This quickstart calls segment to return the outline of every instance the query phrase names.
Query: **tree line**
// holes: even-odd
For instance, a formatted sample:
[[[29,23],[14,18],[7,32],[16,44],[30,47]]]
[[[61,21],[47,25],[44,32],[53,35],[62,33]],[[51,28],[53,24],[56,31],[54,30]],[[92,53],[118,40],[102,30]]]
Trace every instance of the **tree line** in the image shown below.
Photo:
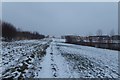
[[[34,32],[26,31],[18,30],[13,24],[3,21],[1,21],[1,25],[0,26],[2,29],[2,39],[3,37],[5,41],[17,40],[30,39],[41,39],[45,38],[45,35],[39,34],[38,32]]]

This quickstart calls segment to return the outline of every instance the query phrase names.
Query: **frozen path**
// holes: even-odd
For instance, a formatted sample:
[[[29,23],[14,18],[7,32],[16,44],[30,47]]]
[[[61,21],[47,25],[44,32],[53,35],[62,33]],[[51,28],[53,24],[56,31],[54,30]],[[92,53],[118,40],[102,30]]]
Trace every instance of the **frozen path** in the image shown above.
[[[51,58],[50,53],[51,51],[49,46],[46,50],[46,55],[43,59],[43,62],[41,64],[42,70],[38,73],[38,77],[44,78],[48,78],[52,76],[51,68],[50,64],[51,66]]]
[[[60,53],[55,49],[55,45],[57,45],[53,42],[52,41],[50,45],[46,50],[46,56],[43,58],[43,62],[41,64],[42,69],[39,73],[38,77],[43,78],[64,78],[68,77],[66,78],[74,77],[71,73],[70,69],[69,71],[70,66],[68,65],[69,63],[68,64],[62,56],[61,57],[61,53]]]

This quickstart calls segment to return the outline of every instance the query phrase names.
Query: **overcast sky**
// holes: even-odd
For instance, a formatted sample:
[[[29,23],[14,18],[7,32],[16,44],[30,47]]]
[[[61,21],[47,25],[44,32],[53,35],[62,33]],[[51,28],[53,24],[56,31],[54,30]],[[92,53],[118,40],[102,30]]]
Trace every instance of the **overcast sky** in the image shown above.
[[[83,2],[69,2],[65,3],[64,1],[63,3],[57,2],[59,3],[52,2],[48,3],[50,2],[43,3],[45,2],[11,2],[5,3],[4,1],[2,8],[2,20],[9,22],[16,26],[17,28],[21,28],[22,30],[33,31],[37,31],[42,34],[48,35],[53,35],[57,36],[70,34],[77,35],[86,35],[91,34],[95,35],[97,30],[100,29],[103,31],[103,34],[109,34],[112,29],[117,33],[118,27],[118,6],[116,1],[116,3],[110,2]]]

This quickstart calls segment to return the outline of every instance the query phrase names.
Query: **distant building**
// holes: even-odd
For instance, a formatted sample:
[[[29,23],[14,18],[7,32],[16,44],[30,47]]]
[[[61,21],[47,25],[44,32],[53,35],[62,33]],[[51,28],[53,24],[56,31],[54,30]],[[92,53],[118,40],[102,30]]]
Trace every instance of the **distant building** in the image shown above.
[[[77,42],[83,42],[82,38],[79,36],[71,35],[67,35],[66,37],[65,35],[66,42],[74,43]]]
[[[110,37],[107,35],[103,35],[101,36],[89,36],[89,38],[92,42],[96,42],[109,43],[110,41]]]
[[[120,43],[120,35],[115,35],[111,37],[112,41],[112,43]]]

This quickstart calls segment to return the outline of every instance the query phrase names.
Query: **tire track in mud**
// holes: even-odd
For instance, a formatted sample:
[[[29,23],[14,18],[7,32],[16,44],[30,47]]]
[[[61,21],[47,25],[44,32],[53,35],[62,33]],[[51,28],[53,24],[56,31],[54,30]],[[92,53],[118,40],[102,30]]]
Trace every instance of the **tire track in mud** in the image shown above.
[[[51,67],[53,77],[58,77],[58,75],[57,71],[59,70],[58,67],[54,61],[54,54],[53,49],[53,45],[51,45],[51,54],[50,52],[51,58],[51,62],[52,60]]]
[[[53,41],[51,44],[51,48],[50,46],[51,52],[50,54],[51,58],[51,63],[52,77],[55,78],[70,78],[72,75],[69,70],[69,65],[65,62],[64,58],[61,54],[57,49],[56,46],[56,42]],[[64,68],[64,69],[63,70],[63,68]]]
[[[60,49],[56,46],[57,44],[58,43],[53,41],[51,44],[51,48],[50,46],[51,52],[50,54],[51,58],[51,63],[52,77],[55,78],[72,78],[73,76],[69,68],[70,68],[70,67],[67,61],[66,62],[63,56],[62,56],[58,49]]]

